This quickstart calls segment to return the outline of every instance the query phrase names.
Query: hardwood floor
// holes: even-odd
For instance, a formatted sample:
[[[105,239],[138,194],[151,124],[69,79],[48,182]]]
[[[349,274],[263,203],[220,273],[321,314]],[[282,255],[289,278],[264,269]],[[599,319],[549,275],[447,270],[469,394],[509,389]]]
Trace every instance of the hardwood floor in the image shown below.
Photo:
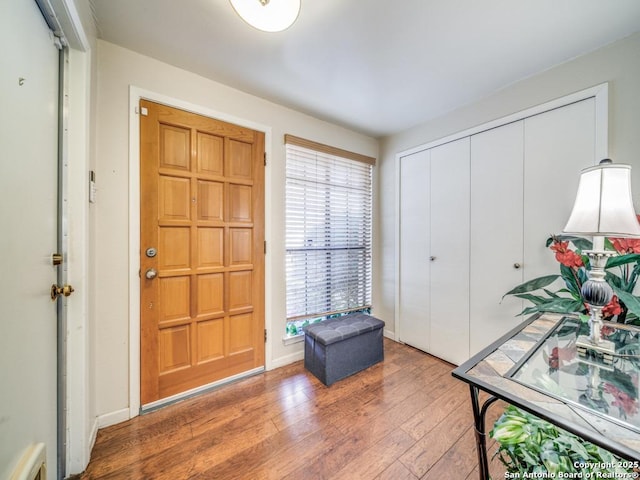
[[[478,478],[476,454],[468,386],[450,376],[452,365],[410,347],[385,339],[385,358],[383,362],[327,388],[305,369],[300,362],[252,377],[99,431],[90,464],[80,479],[155,479],[159,480],[248,479],[407,479],[461,480]],[[504,478],[503,471],[495,460],[492,464],[492,478]],[[491,423],[500,415],[503,405],[495,404],[490,410]]]

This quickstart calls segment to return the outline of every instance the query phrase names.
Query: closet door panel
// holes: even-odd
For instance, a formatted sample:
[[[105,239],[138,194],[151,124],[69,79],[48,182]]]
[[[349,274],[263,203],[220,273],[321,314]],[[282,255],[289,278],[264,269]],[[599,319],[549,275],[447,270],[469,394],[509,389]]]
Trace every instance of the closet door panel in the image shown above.
[[[523,121],[519,121],[471,136],[471,209],[470,314],[470,354],[473,355],[521,322],[523,318],[515,316],[522,310],[522,301],[511,297],[501,300],[504,294],[523,281],[522,265],[523,261],[523,161],[524,140]]]
[[[399,317],[400,325],[399,340],[424,351],[429,351],[429,304],[430,300],[429,287],[429,249],[430,227],[429,215],[430,207],[429,174],[430,152],[427,150],[400,158],[400,226],[399,239],[400,243],[399,274]]]
[[[469,359],[469,235],[470,181],[469,148],[470,142],[469,137],[431,149],[430,184],[431,193],[430,287],[430,313],[431,331],[429,352],[443,359],[458,365]]]
[[[526,221],[524,225],[524,260],[526,280],[559,272],[553,253],[544,245],[550,234],[560,234],[568,219],[575,199],[581,169],[594,165],[599,159],[595,159],[595,100],[591,98],[525,119],[524,217]]]

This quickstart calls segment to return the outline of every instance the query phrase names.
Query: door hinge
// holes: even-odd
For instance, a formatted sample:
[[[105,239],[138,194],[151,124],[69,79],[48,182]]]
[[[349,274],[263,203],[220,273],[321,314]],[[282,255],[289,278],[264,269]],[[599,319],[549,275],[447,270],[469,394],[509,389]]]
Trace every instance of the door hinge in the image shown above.
[[[267,164],[267,155],[265,151],[264,153],[264,166],[268,165]]]
[[[266,344],[267,341],[267,329],[264,329],[264,340]]]
[[[147,116],[148,114],[148,110],[146,107],[142,107],[136,106],[135,109],[135,113],[143,116]]]

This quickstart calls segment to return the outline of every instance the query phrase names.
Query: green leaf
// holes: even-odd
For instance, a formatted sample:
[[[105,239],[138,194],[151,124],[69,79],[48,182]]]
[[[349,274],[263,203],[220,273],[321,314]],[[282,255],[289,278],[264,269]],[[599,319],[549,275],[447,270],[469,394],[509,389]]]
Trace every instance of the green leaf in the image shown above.
[[[578,300],[582,297],[580,295],[576,295],[576,293],[569,290],[565,288],[559,290],[555,293],[566,293],[571,295],[574,299]]]
[[[540,459],[532,455],[528,449],[521,449],[521,454],[524,460],[530,465],[535,466],[535,465],[540,463]]]
[[[613,290],[620,300],[624,303],[628,310],[634,314],[640,317],[640,298],[633,295],[615,286],[612,286]]]
[[[585,308],[582,302],[571,298],[564,298],[558,297],[550,299],[546,302],[526,308],[521,312],[520,316],[541,312],[560,313],[564,314],[571,313],[581,313]]]
[[[560,269],[562,277],[564,280],[567,287],[572,293],[576,293],[580,292],[580,286],[574,276],[573,271],[571,268],[564,265],[560,265]]]
[[[542,310],[537,306],[526,307],[520,314],[516,315],[519,316],[526,316],[540,312],[544,311]]]
[[[578,312],[583,311],[584,307],[583,303],[572,298],[554,298],[554,299],[540,306],[542,311],[557,313],[569,313]]]
[[[549,285],[555,281],[560,275],[555,274],[536,278],[528,281],[516,287],[505,294],[503,298],[508,295],[512,295],[530,292],[540,289]]]
[[[556,292],[553,292],[547,289],[543,289],[544,292],[548,295],[553,298],[560,298],[559,295],[558,296]]]
[[[614,286],[619,288],[623,288],[623,282],[622,278],[610,272],[606,272],[606,274],[605,278],[608,284],[609,283],[612,287]]]
[[[575,436],[571,435],[563,435],[562,440],[567,443],[570,448],[576,453],[577,453],[579,457],[583,459],[588,459],[589,455],[586,449],[583,444],[583,441],[579,441]]]
[[[545,303],[549,301],[549,298],[542,297],[527,293],[523,293],[525,294],[516,294],[515,296],[522,299],[527,300],[531,302],[535,305],[537,305]]]
[[[542,461],[548,472],[554,474],[558,472],[560,467],[560,459],[557,452],[550,450],[545,450],[541,453],[540,458]]]
[[[627,254],[623,255],[620,255],[609,257],[607,261],[606,268],[611,268],[631,263],[635,263],[640,261],[640,254]]]

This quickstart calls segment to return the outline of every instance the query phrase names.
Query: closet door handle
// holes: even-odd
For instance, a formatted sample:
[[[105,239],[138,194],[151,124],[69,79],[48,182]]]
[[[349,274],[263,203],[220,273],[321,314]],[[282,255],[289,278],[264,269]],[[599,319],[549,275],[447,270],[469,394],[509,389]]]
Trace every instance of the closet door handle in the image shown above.
[[[435,261],[437,257],[435,256],[430,256],[430,260],[431,262]]]
[[[519,269],[521,268],[521,264],[519,263],[514,263],[514,265],[513,265],[515,269]]]

